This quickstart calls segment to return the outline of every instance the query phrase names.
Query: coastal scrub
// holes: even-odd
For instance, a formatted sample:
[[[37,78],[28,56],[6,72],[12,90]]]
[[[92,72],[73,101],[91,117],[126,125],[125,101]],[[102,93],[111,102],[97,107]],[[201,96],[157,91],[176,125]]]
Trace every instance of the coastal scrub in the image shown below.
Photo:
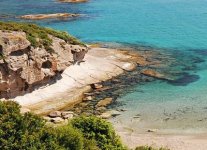
[[[20,113],[20,105],[15,102],[11,101],[0,101],[0,149],[7,150],[14,150],[18,149],[31,150],[125,150],[111,125],[107,122],[98,118],[94,117],[81,117],[76,118],[64,126],[55,127],[47,126],[45,120],[38,116],[31,113],[27,113],[23,114]]]
[[[0,30],[5,31],[21,31],[26,33],[27,40],[30,41],[31,45],[32,46],[36,48],[37,47],[41,47],[43,46],[47,51],[52,52],[53,52],[52,48],[51,47],[52,43],[52,39],[48,36],[50,35],[61,39],[70,44],[75,45],[80,45],[85,46],[85,44],[81,42],[74,37],[70,35],[66,32],[56,31],[52,29],[43,27],[33,24],[25,23],[7,22],[0,22]]]

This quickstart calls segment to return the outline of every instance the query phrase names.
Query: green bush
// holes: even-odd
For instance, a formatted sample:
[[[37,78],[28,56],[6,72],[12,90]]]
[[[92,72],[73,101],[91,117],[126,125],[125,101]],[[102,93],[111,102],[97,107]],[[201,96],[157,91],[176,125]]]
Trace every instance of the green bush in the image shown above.
[[[24,114],[26,115],[21,115],[20,112],[20,106],[14,102],[10,101],[0,102],[0,149],[8,150],[19,149],[31,149],[35,147],[41,147],[41,142],[40,144],[39,138],[41,135],[45,123],[44,120],[36,116],[29,113]]]
[[[72,126],[80,130],[83,134],[86,139],[91,140],[95,140],[99,148],[103,150],[124,150],[126,149],[122,144],[119,137],[116,134],[111,124],[108,122],[102,119],[101,119],[94,116],[87,117],[84,116],[73,119],[71,122]]]
[[[45,121],[40,117],[36,115],[29,113],[22,115],[20,112],[20,106],[16,103],[12,101],[0,101],[0,149],[5,150],[125,150],[119,139],[111,125],[111,124],[99,118],[93,116],[91,117],[78,117],[72,120],[68,125],[64,126],[56,127],[52,127],[46,126]]]
[[[44,46],[47,51],[49,52],[53,52],[52,48],[51,47],[52,43],[52,39],[48,36],[49,34],[55,37],[62,39],[66,42],[70,44],[76,45],[80,45],[84,46],[86,45],[82,43],[78,40],[66,32],[56,31],[52,29],[38,26],[39,25],[24,23],[6,22],[0,22],[0,30],[7,31],[22,31],[26,33],[27,38],[30,42],[33,47],[35,47]]]
[[[17,103],[10,101],[0,102],[0,149],[5,150],[82,150],[83,148],[84,142],[82,133],[78,130],[69,126],[54,128],[45,126],[45,121],[41,118],[37,116],[30,113],[27,113],[23,115],[20,114],[20,107]]]

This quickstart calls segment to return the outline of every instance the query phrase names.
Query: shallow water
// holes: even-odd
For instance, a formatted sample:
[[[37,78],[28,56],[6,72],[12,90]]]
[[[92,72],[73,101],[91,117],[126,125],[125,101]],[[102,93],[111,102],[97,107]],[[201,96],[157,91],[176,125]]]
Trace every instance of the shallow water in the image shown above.
[[[78,4],[72,4],[58,3],[52,0],[38,0],[38,2],[33,0],[0,0],[0,14],[7,14],[8,16],[0,17],[1,20],[24,21],[16,18],[16,16],[34,13],[48,13],[67,12],[85,14],[82,17],[70,20],[56,20],[34,21],[33,22],[41,25],[54,28],[60,30],[65,30],[77,37],[86,42],[112,42],[132,44],[155,47],[157,50],[161,49],[175,57],[179,64],[170,66],[168,70],[179,70],[179,77],[175,82],[157,81],[134,87],[134,93],[130,92],[117,100],[124,104],[127,111],[112,121],[117,122],[123,122],[124,126],[132,127],[136,130],[143,131],[149,128],[157,128],[163,131],[174,131],[181,130],[184,132],[203,132],[207,130],[206,124],[207,120],[207,62],[206,64],[207,56],[207,0],[127,0],[123,1],[117,0],[92,0],[88,3]],[[132,119],[136,114],[140,114],[140,118]]]

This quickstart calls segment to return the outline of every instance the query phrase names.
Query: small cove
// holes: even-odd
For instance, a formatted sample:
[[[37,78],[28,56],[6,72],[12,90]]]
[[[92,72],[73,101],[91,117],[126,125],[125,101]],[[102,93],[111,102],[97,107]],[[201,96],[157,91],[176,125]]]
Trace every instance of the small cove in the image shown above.
[[[123,2],[116,0],[110,1],[92,0],[88,3],[80,4],[66,4],[60,3],[50,0],[41,0],[37,2],[32,0],[23,1],[19,0],[4,0],[0,2],[0,15],[6,14],[9,16],[0,18],[1,20],[12,21],[25,21],[15,18],[16,16],[34,13],[50,13],[65,12],[85,14],[83,17],[73,20],[53,20],[37,21],[33,22],[44,26],[54,28],[60,30],[64,30],[69,32],[86,42],[112,42],[116,47],[117,45],[113,43],[128,43],[128,45],[149,47],[157,51],[165,51],[167,55],[171,55],[176,61],[166,70],[176,77],[176,81],[168,81],[158,80],[143,84],[138,83],[127,93],[118,97],[117,101],[123,105],[117,105],[116,108],[123,108],[127,110],[117,117],[112,120],[115,124],[120,123],[127,127],[133,128],[139,132],[144,132],[149,128],[156,128],[163,132],[176,132],[191,133],[201,133],[207,131],[206,123],[207,119],[206,107],[207,107],[207,62],[207,29],[206,10],[207,4],[205,0],[158,0],[154,1],[150,0],[138,1],[127,0]],[[133,119],[139,113],[139,118]]]

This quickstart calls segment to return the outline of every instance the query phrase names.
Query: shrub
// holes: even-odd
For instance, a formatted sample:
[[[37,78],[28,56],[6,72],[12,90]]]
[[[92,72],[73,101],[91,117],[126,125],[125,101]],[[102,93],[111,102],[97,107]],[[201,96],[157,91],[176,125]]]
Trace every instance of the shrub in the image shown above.
[[[83,116],[76,118],[71,121],[72,126],[80,130],[83,134],[86,139],[91,140],[95,140],[99,148],[103,150],[122,150],[126,149],[122,144],[119,138],[116,134],[111,124],[108,122],[102,119],[98,118],[94,116],[87,117]]]
[[[45,121],[41,118],[37,116],[30,113],[27,113],[23,115],[20,114],[20,107],[17,103],[10,101],[0,102],[0,149],[7,150],[82,150],[84,146],[82,133],[78,130],[69,126],[54,128],[45,126]]]
[[[43,119],[42,119],[37,116],[27,113],[26,114],[22,116],[20,113],[20,107],[17,103],[10,101],[6,101],[4,102],[0,102],[0,149],[8,150],[19,149],[31,149],[35,147],[41,147],[41,144],[39,140],[39,135],[40,137],[43,130],[44,123],[45,123]]]
[[[124,150],[124,148],[115,132],[110,123],[106,122],[106,121],[96,117],[79,117],[72,120],[72,122],[65,126],[55,127],[50,127],[46,126],[45,121],[40,117],[36,115],[29,113],[22,115],[20,112],[20,106],[16,103],[12,101],[0,101],[0,149],[7,150]]]

